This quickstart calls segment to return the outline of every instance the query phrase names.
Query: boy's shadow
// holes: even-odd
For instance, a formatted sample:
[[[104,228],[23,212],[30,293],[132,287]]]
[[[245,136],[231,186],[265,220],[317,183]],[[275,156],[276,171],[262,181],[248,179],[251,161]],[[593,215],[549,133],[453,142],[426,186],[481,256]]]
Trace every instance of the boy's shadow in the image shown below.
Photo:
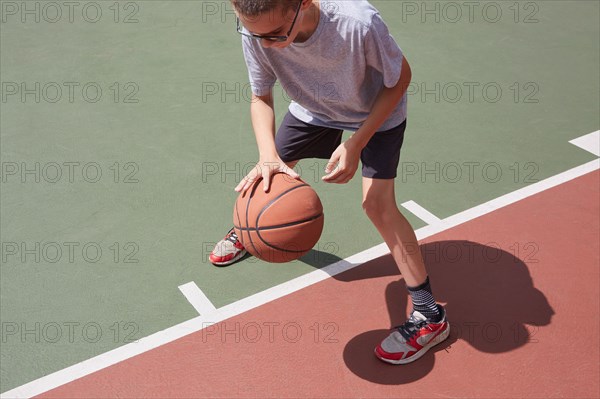
[[[548,325],[554,313],[543,293],[535,288],[526,265],[510,253],[498,248],[467,241],[439,241],[421,245],[421,249],[432,283],[433,292],[437,301],[445,303],[451,330],[447,340],[429,350],[427,354],[414,363],[398,366],[389,365],[378,360],[373,353],[374,347],[391,332],[387,329],[368,331],[353,338],[346,344],[343,355],[347,367],[356,375],[366,380],[380,384],[403,384],[423,378],[433,369],[437,352],[446,350],[445,356],[451,356],[456,349],[450,347],[459,340],[458,348],[466,343],[478,350],[487,353],[501,353],[517,349],[527,343],[535,343],[538,326]],[[387,255],[360,267],[333,277],[344,281],[398,274],[398,270],[391,256]],[[407,295],[404,281],[400,280],[389,284],[385,292],[392,328],[406,321]],[[527,260],[533,262],[536,255],[531,255]]]

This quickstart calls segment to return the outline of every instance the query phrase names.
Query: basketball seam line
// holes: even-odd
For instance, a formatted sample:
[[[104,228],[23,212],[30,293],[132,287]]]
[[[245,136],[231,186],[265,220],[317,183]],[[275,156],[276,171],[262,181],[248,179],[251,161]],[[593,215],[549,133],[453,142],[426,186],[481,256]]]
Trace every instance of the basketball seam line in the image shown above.
[[[269,247],[283,252],[292,253],[301,253],[309,251],[313,248],[312,247],[307,249],[301,250],[295,250],[280,248],[276,246],[269,243],[262,239],[262,236],[260,236],[260,231],[265,229],[261,229],[257,231],[257,233],[263,242],[265,244]],[[323,216],[322,212],[321,214],[313,218],[293,224],[293,225],[297,225],[311,221],[318,219]]]
[[[304,184],[290,188],[283,192],[279,194],[273,199],[266,204],[262,209],[257,216],[255,224],[255,226],[258,226],[258,223],[260,218],[264,212],[278,200],[290,192],[302,187],[306,187],[309,185],[305,183]]]
[[[249,197],[247,202],[246,203],[246,217],[245,219],[246,223],[246,227],[248,227],[249,221],[249,214],[250,202],[251,202],[253,198],[253,194],[255,193],[257,188],[259,184],[255,184],[252,188],[251,192],[249,193]],[[260,257],[261,253],[256,247],[253,242],[250,234],[248,230],[248,239],[250,244],[254,249],[256,253],[257,253]],[[243,236],[243,230],[242,232],[242,238]]]
[[[255,224],[254,224],[257,228],[258,230],[259,221],[264,212],[278,200],[290,192],[291,192],[299,188],[308,186],[305,182],[304,184],[290,188],[283,192],[279,194],[265,205],[261,210],[257,216],[256,219]],[[258,232],[259,237],[262,240],[259,233]]]
[[[317,219],[323,215],[323,213],[320,213],[316,215],[303,220],[287,223],[285,224],[269,226],[252,228],[251,227],[247,227],[235,226],[237,229],[245,231],[271,230],[284,227],[288,227],[308,222]]]
[[[261,211],[257,216],[255,224],[256,228],[256,233],[262,243],[264,243],[266,246],[279,251],[289,253],[301,253],[307,251],[311,249],[301,251],[297,250],[289,250],[277,247],[273,245],[264,239],[263,238],[260,231],[264,229],[259,229],[259,221],[264,212],[277,201],[286,195],[293,191],[303,187],[311,187],[304,182],[302,182],[303,184],[293,187],[281,193],[264,206]],[[290,224],[287,226],[297,225],[318,219],[323,213],[321,212],[318,216],[310,218],[311,219]],[[268,228],[273,230],[273,227]],[[287,227],[286,225],[281,227]]]

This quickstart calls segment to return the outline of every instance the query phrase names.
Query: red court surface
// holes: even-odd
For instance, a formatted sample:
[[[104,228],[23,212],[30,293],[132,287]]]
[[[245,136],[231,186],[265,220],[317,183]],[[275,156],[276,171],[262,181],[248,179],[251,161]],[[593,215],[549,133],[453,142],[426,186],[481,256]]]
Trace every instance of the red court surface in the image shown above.
[[[387,365],[374,358],[373,347],[388,334],[388,328],[404,321],[408,304],[403,282],[390,256],[383,257],[193,334],[43,394],[47,398],[184,397],[359,398],[438,397],[599,397],[599,172],[594,172],[429,238],[422,245],[436,298],[446,304],[452,331],[448,340],[436,347],[415,363],[402,366]]]

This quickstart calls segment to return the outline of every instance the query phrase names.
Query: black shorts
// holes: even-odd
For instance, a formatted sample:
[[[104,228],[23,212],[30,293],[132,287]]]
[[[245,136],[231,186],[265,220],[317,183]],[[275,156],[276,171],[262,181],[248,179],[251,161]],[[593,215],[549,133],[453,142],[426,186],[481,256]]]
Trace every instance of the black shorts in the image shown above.
[[[301,121],[288,112],[285,116],[279,128],[275,138],[277,150],[280,157],[284,162],[289,162],[309,158],[329,159],[337,147],[341,144],[342,130],[311,125]],[[403,143],[406,121],[391,130],[376,132],[361,153],[362,171],[362,176],[377,179],[393,179],[397,177],[397,169],[399,164],[400,152]]]

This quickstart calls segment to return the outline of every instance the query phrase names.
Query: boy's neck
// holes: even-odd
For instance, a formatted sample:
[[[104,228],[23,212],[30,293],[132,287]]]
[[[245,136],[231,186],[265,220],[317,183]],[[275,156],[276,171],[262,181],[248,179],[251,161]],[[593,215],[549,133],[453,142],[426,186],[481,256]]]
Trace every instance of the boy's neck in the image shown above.
[[[317,28],[319,24],[320,20],[320,0],[313,0],[311,6],[306,10],[306,14],[303,19],[302,24],[300,31],[294,41],[294,43],[301,43],[305,42],[313,35]]]

